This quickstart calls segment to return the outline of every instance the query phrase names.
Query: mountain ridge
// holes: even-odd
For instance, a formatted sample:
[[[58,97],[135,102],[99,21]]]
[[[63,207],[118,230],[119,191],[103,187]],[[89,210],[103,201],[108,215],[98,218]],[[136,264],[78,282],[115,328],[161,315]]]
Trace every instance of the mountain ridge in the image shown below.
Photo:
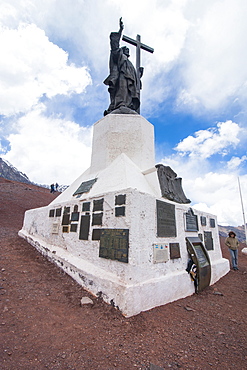
[[[20,171],[7,161],[0,158],[0,177],[2,177],[8,180],[10,180],[24,183],[28,184],[32,184],[27,175]]]

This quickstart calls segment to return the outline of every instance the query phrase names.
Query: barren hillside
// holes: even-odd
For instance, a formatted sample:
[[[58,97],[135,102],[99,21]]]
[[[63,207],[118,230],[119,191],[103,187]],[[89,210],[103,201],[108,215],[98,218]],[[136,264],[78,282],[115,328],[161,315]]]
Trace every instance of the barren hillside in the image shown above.
[[[148,311],[128,319],[124,318],[118,311],[92,296],[66,275],[40,255],[34,248],[16,235],[21,227],[25,210],[49,204],[56,195],[50,194],[48,189],[11,181],[0,178],[0,246],[1,250],[0,285],[0,324],[1,328],[0,355],[0,368],[4,370],[67,369],[79,370],[84,369],[118,370],[139,369],[192,369],[196,370],[219,369],[247,369],[246,335],[247,257],[240,253],[239,271],[231,271],[213,286],[209,287],[199,294]],[[80,299],[84,296],[90,296],[95,304],[80,307]],[[228,258],[228,252],[222,243],[223,255]]]

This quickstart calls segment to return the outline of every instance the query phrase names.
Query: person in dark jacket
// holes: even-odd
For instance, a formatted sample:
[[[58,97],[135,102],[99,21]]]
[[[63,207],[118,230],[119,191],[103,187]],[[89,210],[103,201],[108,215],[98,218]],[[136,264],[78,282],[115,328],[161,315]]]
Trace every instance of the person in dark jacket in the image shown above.
[[[50,187],[50,193],[54,193],[55,192],[55,188],[54,184],[51,184]]]

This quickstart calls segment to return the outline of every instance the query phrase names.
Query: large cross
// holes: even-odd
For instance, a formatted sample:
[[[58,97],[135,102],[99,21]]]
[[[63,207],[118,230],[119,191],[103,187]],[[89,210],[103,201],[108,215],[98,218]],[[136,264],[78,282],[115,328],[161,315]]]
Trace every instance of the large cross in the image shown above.
[[[141,36],[139,35],[136,36],[136,40],[130,38],[130,37],[123,35],[122,40],[136,46],[136,63],[137,81],[137,87],[138,91],[140,91],[141,83],[140,81],[141,75],[140,65],[141,61],[141,49],[142,49],[151,53],[155,52],[154,51],[154,49],[142,43],[141,42]],[[140,112],[141,111],[137,112],[140,113]]]

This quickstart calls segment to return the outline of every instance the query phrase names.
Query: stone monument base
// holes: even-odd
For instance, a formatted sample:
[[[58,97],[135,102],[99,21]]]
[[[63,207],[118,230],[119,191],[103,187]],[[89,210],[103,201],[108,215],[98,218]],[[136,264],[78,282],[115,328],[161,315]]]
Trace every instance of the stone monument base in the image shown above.
[[[61,268],[87,290],[96,296],[102,297],[104,301],[116,307],[128,318],[141,312],[193,294],[195,290],[194,284],[186,270],[188,259],[188,253],[186,243],[186,237],[195,236],[195,231],[186,231],[186,217],[189,207],[166,200],[157,198],[134,189],[122,189],[122,192],[111,192],[94,197],[90,197],[63,203],[52,204],[46,207],[27,211],[23,227],[19,234],[51,261]],[[217,280],[229,271],[229,261],[222,258],[219,241],[217,224],[210,228],[210,223],[214,216],[197,211],[194,213],[197,218],[205,217],[206,226],[199,225],[196,234],[201,233],[203,237],[210,232],[211,240],[208,252],[211,264],[211,277],[210,284],[214,284]],[[161,203],[169,220],[165,221],[157,215],[157,201]],[[174,235],[165,237],[157,235],[163,231]]]
[[[219,241],[218,229],[215,216],[190,209],[188,205],[179,202],[190,202],[182,192],[181,181],[169,167],[158,166],[159,178],[154,160],[154,132],[153,125],[139,115],[125,114],[110,114],[94,124],[94,129],[91,166],[58,197],[47,207],[30,210],[25,213],[24,224],[18,235],[24,238],[38,250],[72,277],[86,289],[96,296],[102,297],[104,301],[116,307],[127,317],[195,293],[194,283],[186,270],[189,257],[198,265],[198,290],[215,282],[229,271],[229,262],[222,257]],[[175,194],[179,188],[179,197]]]

